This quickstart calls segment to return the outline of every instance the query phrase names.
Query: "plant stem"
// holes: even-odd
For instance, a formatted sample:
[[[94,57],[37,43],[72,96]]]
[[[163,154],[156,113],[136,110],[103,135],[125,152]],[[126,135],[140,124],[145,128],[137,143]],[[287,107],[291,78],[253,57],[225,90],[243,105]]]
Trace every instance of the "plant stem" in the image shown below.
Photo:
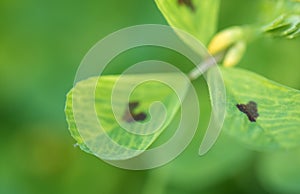
[[[216,55],[209,57],[206,59],[201,63],[194,68],[188,75],[189,79],[192,81],[196,79],[202,75],[204,73],[210,68],[220,62],[223,58],[226,52],[227,51],[223,51],[221,52],[216,54]]]

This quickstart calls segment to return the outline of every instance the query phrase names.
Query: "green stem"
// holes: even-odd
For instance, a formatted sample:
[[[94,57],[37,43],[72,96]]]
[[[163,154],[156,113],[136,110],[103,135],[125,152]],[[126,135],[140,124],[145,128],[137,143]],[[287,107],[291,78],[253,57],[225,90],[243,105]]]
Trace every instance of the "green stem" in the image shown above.
[[[209,57],[204,61],[195,67],[188,75],[189,79],[192,81],[196,79],[202,75],[204,73],[210,68],[219,63],[223,58],[226,52],[224,51],[219,53],[214,56]]]

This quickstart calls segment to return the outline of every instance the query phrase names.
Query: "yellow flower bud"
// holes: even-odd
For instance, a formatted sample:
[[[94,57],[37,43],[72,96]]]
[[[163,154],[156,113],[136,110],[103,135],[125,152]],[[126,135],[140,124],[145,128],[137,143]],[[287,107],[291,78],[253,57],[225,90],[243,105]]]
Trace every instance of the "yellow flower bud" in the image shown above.
[[[213,38],[210,43],[208,47],[208,51],[213,55],[221,51],[223,51],[230,47],[233,44],[238,41],[242,39],[244,35],[243,29],[240,27],[231,27],[229,28],[224,30],[220,32],[215,36]]]
[[[226,54],[223,61],[223,65],[226,67],[230,67],[234,66],[239,63],[245,52],[246,48],[246,43],[243,41],[239,41],[230,48]]]

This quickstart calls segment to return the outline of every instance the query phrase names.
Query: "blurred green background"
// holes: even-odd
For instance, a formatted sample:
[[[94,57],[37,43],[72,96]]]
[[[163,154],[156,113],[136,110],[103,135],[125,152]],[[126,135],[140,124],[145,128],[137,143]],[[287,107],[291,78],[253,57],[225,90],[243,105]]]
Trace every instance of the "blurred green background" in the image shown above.
[[[173,162],[156,170],[142,171],[129,171],[115,168],[73,146],[74,142],[68,131],[64,113],[65,94],[72,88],[74,76],[82,58],[95,43],[110,33],[128,26],[151,23],[167,24],[152,0],[110,0],[94,1],[62,0],[43,1],[33,0],[0,0],[0,7],[0,134],[0,193],[6,194],[56,193],[97,193],[110,194],[125,193],[132,194],[169,193],[173,194],[182,193],[258,193],[281,192],[282,187],[259,175],[261,166],[259,162],[267,154],[250,151],[237,142],[223,135],[207,157],[200,158],[197,153],[202,135],[196,136],[188,150]],[[300,40],[266,39],[260,39],[249,45],[247,52],[239,66],[256,72],[268,78],[300,90],[299,61]],[[258,0],[251,1],[227,0],[221,3],[219,30],[229,26],[256,22],[260,4]],[[117,73],[131,64],[146,59],[160,59],[175,63],[184,70],[184,59],[175,53],[148,48],[140,50],[135,53],[130,52],[114,61],[115,66],[110,69],[111,73]],[[210,112],[207,92],[201,94],[201,129],[205,129]],[[206,89],[205,83],[201,80],[203,87],[198,91]],[[299,173],[300,161],[299,168],[293,170]]]

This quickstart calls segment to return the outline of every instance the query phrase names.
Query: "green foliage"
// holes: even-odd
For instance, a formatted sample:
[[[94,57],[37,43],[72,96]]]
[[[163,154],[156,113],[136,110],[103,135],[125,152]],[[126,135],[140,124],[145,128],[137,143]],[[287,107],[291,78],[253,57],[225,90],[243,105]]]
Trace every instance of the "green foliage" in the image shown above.
[[[222,68],[223,75],[227,92],[227,112],[223,130],[246,144],[252,148],[260,150],[285,149],[299,145],[300,132],[297,130],[300,124],[300,95],[299,91],[280,85],[248,71]],[[98,118],[101,122],[101,126],[111,139],[125,147],[141,151],[124,152],[124,150],[105,146],[109,142],[104,138],[106,133],[100,134],[95,131],[89,132],[94,126],[87,126],[79,132],[75,123],[72,104],[72,96],[75,92],[79,99],[86,99],[87,91],[92,87],[91,83],[96,82],[96,78],[83,81],[77,84],[68,95],[66,109],[66,113],[70,131],[80,148],[87,152],[102,156],[108,159],[121,159],[134,157],[148,148],[168,125],[173,118],[179,106],[177,99],[169,88],[155,82],[146,84],[134,92],[130,98],[131,101],[143,101],[137,111],[146,112],[153,101],[160,101],[166,104],[167,110],[167,121],[154,133],[142,138],[137,134],[129,133],[123,129],[115,119],[115,115],[111,108],[111,96],[114,85],[119,78],[118,76],[101,76],[98,81],[103,83],[97,85],[95,99],[95,106]],[[215,0],[203,1],[198,0],[190,1],[156,0],[157,5],[171,26],[185,30],[193,35],[206,44],[216,30],[219,1]],[[299,33],[299,16],[295,15],[299,10],[298,3],[287,1],[276,2],[277,8],[273,14],[286,13],[288,14],[282,15],[264,29],[263,31],[282,36],[293,38]],[[208,75],[209,88],[213,110],[217,112],[221,112],[218,116],[218,122],[222,123],[222,111],[218,108],[223,106],[218,93],[221,89],[218,81],[213,79],[212,70]],[[236,104],[246,104],[250,101],[254,101],[258,106],[259,117],[256,122],[250,122],[246,115],[237,108]],[[139,75],[131,76],[127,75],[122,84],[127,85],[135,83],[140,77]],[[118,104],[122,104],[120,111],[125,113],[127,99],[118,98]],[[83,116],[87,117],[94,112],[88,111],[84,105],[76,111],[82,112]],[[144,128],[130,124],[129,128],[146,131],[154,125],[148,125]],[[228,39],[215,38],[214,45],[219,47],[218,42],[222,43]],[[82,140],[80,133],[84,133],[86,139],[94,139],[88,144]],[[205,142],[203,154],[209,149],[212,142]],[[176,80],[175,74],[163,74],[171,80]],[[113,158],[118,152],[121,158]],[[252,33],[256,30],[247,30]],[[292,8],[291,4],[298,6]],[[123,120],[120,116],[117,120]],[[182,88],[186,87],[183,83]]]
[[[99,79],[96,77],[85,80],[78,83],[67,96],[66,109],[67,120],[69,124],[69,129],[72,135],[82,150],[110,160],[119,159],[131,158],[146,150],[169,124],[179,108],[180,102],[176,93],[167,85],[154,81],[150,81],[154,78],[166,81],[168,83],[173,83],[173,86],[181,91],[183,97],[187,89],[187,81],[177,73],[166,73],[164,74],[147,74],[114,76],[101,76]],[[129,102],[139,102],[139,106],[134,110],[136,113],[143,112],[147,114],[146,120],[139,122],[129,122],[123,119],[124,114],[127,114],[128,104],[127,93],[125,93],[129,87],[141,82],[143,79],[150,80],[139,85],[135,89],[130,95]],[[94,109],[90,110],[87,108],[89,103],[94,101],[97,117],[101,123],[101,127],[104,131],[99,130],[100,125],[95,127],[87,118],[93,117],[94,113]],[[83,119],[75,119],[73,104],[74,96],[78,100],[80,107],[75,109]],[[107,138],[106,134],[119,145],[133,150],[126,150],[112,144]],[[139,132],[143,132],[147,135],[134,134],[124,129],[120,124],[133,131]],[[163,103],[166,108],[162,110],[160,106],[151,105],[157,101]],[[97,83],[94,99],[89,96],[94,88],[94,83]],[[76,124],[81,124],[82,127],[79,132]],[[85,135],[85,139],[81,137],[81,133]],[[87,140],[90,142],[84,142],[83,139]],[[112,99],[115,94],[116,98]],[[112,108],[118,108],[115,110]]]
[[[221,143],[222,137],[206,156],[199,157],[197,153],[202,135],[196,135],[195,140],[181,156],[171,163],[156,170],[164,169],[172,164],[172,175],[162,181],[160,176],[152,177],[153,170],[137,172],[119,169],[109,165],[104,162],[73,147],[74,139],[70,136],[63,111],[66,92],[70,90],[78,64],[88,49],[98,40],[122,27],[146,23],[165,23],[154,2],[137,0],[127,1],[114,0],[106,1],[75,1],[5,0],[0,2],[0,19],[1,23],[0,38],[0,86],[1,90],[0,103],[0,146],[0,193],[9,194],[51,194],[55,193],[74,194],[86,193],[93,194],[117,194],[121,193],[140,194],[147,190],[148,194],[157,194],[158,186],[167,187],[163,194],[219,194],[230,193],[261,194],[280,193],[285,194],[300,193],[298,188],[299,179],[299,151],[290,149],[279,153],[254,152],[253,157],[263,157],[253,162],[237,149],[243,148],[245,144],[235,144],[238,137],[230,139],[233,151],[228,151],[226,145]],[[299,66],[299,37],[292,40],[272,39],[263,37],[249,45],[239,65],[282,83],[300,89]],[[287,11],[277,10],[280,0],[222,0],[218,29],[258,22],[260,30],[267,26]],[[144,48],[143,52],[135,53],[119,58],[117,65],[113,61],[106,73],[118,73],[142,59],[156,59],[161,56],[160,50],[151,52]],[[202,85],[196,89],[200,95],[201,113],[199,128],[201,133],[208,125],[202,119],[210,114],[209,96],[203,78],[193,81]],[[187,66],[173,54],[161,58],[188,72]],[[299,0],[286,0],[291,6],[285,8],[293,11]],[[269,2],[268,11],[258,9],[261,2]],[[155,179],[154,184],[146,188],[144,182],[149,179]],[[263,12],[268,16],[263,19],[258,18]],[[258,175],[252,170],[258,166]],[[154,143],[166,133],[166,129]],[[169,189],[169,177],[173,187]],[[238,112],[242,118],[245,114]],[[205,19],[210,20],[210,14]],[[253,168],[248,167],[249,162]],[[260,188],[261,183],[265,189]]]
[[[218,15],[220,0],[208,0],[202,1],[204,0],[182,1],[183,2],[191,2],[192,6],[188,4],[182,3],[177,0],[155,0],[158,7],[170,25],[177,28],[184,30],[195,36],[198,39],[204,44],[206,45],[216,31],[218,18]]]
[[[227,114],[223,128],[224,132],[228,133],[253,148],[261,150],[280,149],[285,149],[294,147],[300,145],[300,95],[300,91],[283,86],[260,76],[254,73],[245,70],[233,68],[222,68],[223,78],[226,86],[227,96]],[[250,122],[246,115],[239,110],[236,105],[239,104],[246,104],[250,101],[253,101],[257,103],[259,115],[256,122]]]
[[[268,34],[275,37],[285,37],[289,39],[291,39],[295,38],[300,35],[300,16],[298,15],[289,15],[283,14],[277,18],[270,24],[265,27],[264,28],[263,30]]]
[[[265,20],[266,18],[268,24],[263,27],[263,32],[264,32],[274,37],[285,37],[289,39],[292,39],[300,35],[300,2],[298,1],[286,0],[280,0],[276,1],[270,1],[268,2],[268,6],[266,6],[266,9],[269,10],[265,15]]]

